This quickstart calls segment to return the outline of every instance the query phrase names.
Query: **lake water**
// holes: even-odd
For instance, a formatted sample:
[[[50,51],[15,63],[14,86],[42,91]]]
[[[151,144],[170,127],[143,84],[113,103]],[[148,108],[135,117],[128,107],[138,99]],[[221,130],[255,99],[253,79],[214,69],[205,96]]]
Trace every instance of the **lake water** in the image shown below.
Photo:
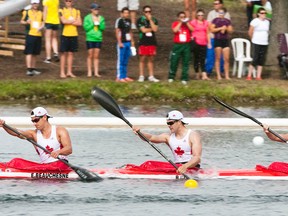
[[[188,104],[180,105],[149,105],[119,105],[125,117],[165,117],[168,112],[172,110],[177,109],[184,113],[184,117],[213,117],[242,118],[242,117],[215,103],[214,107],[203,107],[206,105],[201,106],[193,107],[186,105]],[[88,106],[86,105],[61,106],[57,105],[43,105],[48,111],[52,116],[63,117],[104,117],[106,116],[111,117],[111,114],[106,111],[95,102],[95,105]],[[288,118],[288,111],[287,107],[268,107],[242,107],[234,106],[238,109],[256,118]],[[29,116],[32,109],[40,105],[11,104],[13,105],[1,104],[0,102],[0,116],[17,116],[24,117]],[[233,106],[233,104],[229,104]]]
[[[77,216],[82,215],[104,216],[109,215],[122,216],[164,216],[187,215],[208,216],[212,215],[223,216],[253,215],[258,216],[287,216],[288,209],[287,181],[241,180],[201,180],[197,189],[184,188],[184,181],[178,180],[105,179],[104,181],[96,183],[85,183],[78,181],[67,181],[67,182],[43,180],[28,181],[24,180],[1,180],[0,202],[1,206],[1,215],[27,215],[31,216],[46,215],[58,216],[63,215]],[[88,168],[113,168],[128,163],[140,164],[147,160],[165,160],[153,148],[133,134],[128,127],[117,129],[118,128],[69,129],[73,143],[73,154],[69,159],[72,164]],[[264,135],[260,127],[258,129],[220,129],[215,130],[204,128],[199,128],[203,143],[203,158],[202,167],[227,169],[232,168],[253,168],[257,164],[268,165],[274,161],[287,161],[287,145],[271,142],[266,138],[263,146],[255,146],[252,142],[253,136]],[[38,161],[38,157],[30,143],[8,135],[1,130],[0,134],[1,140],[1,161],[7,161],[15,157]],[[169,130],[165,128],[152,128],[146,132],[161,133]],[[163,145],[158,145],[166,155],[171,156],[169,149]]]

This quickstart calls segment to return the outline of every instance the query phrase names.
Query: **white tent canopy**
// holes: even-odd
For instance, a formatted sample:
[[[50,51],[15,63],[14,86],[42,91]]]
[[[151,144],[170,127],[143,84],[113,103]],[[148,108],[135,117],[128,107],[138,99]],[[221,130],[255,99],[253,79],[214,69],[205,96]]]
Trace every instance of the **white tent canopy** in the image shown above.
[[[2,18],[9,15],[16,13],[20,11],[30,4],[30,0],[5,0],[4,2],[0,4],[0,18]]]

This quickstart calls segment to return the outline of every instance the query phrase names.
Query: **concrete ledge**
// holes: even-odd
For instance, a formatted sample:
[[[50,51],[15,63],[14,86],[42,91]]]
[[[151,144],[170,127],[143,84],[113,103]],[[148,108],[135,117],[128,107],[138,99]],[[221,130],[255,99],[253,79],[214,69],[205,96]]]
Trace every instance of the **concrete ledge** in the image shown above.
[[[115,117],[55,117],[48,120],[53,124],[60,125],[68,127],[80,128],[103,127],[127,127],[127,124],[120,119]],[[249,119],[245,118],[185,118],[189,123],[189,127],[227,127],[231,128],[240,127],[259,127],[259,125]],[[166,122],[165,118],[151,117],[131,117],[127,118],[133,125],[155,127],[166,127]],[[12,126],[19,127],[33,127],[30,117],[3,117],[7,124]],[[270,125],[272,127],[288,127],[288,118],[259,118],[258,120],[263,123]]]

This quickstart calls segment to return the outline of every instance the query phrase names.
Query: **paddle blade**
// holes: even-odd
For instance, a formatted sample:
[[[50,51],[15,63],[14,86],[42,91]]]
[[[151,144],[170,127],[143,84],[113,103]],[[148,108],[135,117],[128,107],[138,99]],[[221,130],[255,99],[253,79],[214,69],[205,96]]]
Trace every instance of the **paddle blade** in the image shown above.
[[[126,120],[121,111],[118,105],[112,97],[112,96],[103,90],[97,87],[94,87],[91,92],[93,99],[97,101],[101,106],[113,115],[121,119],[130,125],[130,123]]]
[[[95,173],[86,169],[74,166],[71,166],[70,164],[70,166],[79,176],[82,181],[89,182],[95,182],[102,181],[103,179]]]

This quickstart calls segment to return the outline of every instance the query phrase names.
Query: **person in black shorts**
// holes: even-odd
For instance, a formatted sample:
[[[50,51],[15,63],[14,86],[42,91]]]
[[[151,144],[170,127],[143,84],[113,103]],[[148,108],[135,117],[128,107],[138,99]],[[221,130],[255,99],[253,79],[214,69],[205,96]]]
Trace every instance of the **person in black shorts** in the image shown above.
[[[43,3],[43,19],[45,23],[45,42],[46,58],[43,63],[51,63],[52,57],[51,52],[53,49],[53,59],[55,62],[59,62],[58,49],[58,31],[60,27],[59,8],[59,0],[43,0],[42,5]],[[69,1],[73,1],[71,0],[66,0]]]
[[[233,33],[233,28],[230,20],[226,18],[225,17],[225,13],[227,12],[226,8],[223,8],[218,10],[219,17],[213,19],[211,26],[211,32],[215,34],[214,45],[216,57],[215,60],[215,67],[217,75],[217,79],[219,80],[223,79],[221,78],[220,69],[220,63],[221,55],[223,55],[224,61],[224,67],[225,79],[229,80],[230,79],[229,74],[229,59],[230,55],[229,38],[229,34]]]
[[[65,7],[61,9],[60,10],[59,15],[60,13],[60,18],[63,25],[62,33],[61,35],[60,50],[61,54],[60,69],[60,78],[73,77],[71,78],[77,77],[73,74],[72,70],[73,60],[73,53],[78,51],[78,32],[77,27],[82,25],[82,21],[80,11],[74,8],[73,6],[73,2],[74,1],[70,0],[69,1],[65,1]],[[65,68],[67,62],[67,73],[65,72]]]
[[[26,62],[27,70],[26,75],[30,76],[42,74],[38,71],[36,69],[36,55],[40,55],[42,44],[42,34],[41,30],[43,27],[43,16],[42,12],[38,9],[40,1],[41,0],[31,0],[31,5],[32,5],[31,9],[27,10],[24,10],[22,16],[21,20],[21,24],[26,25],[26,30],[27,30],[26,34],[25,47],[24,53],[26,56]]]

